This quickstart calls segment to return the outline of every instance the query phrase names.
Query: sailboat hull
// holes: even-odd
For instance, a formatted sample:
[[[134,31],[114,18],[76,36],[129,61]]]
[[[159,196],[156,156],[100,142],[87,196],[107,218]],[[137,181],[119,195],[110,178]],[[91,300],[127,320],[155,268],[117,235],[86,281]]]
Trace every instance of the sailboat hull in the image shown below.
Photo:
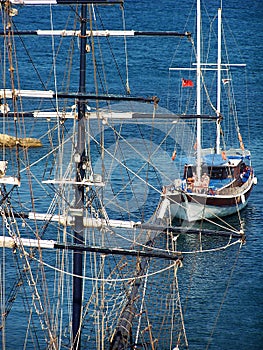
[[[205,218],[210,218],[223,217],[234,214],[242,209],[247,205],[250,194],[254,185],[254,178],[253,178],[243,186],[235,189],[236,193],[234,194],[223,195],[217,194],[189,193],[185,191],[177,189],[173,191],[169,191],[162,197],[168,199],[169,203],[169,214],[172,219],[177,218],[191,222],[201,220]]]

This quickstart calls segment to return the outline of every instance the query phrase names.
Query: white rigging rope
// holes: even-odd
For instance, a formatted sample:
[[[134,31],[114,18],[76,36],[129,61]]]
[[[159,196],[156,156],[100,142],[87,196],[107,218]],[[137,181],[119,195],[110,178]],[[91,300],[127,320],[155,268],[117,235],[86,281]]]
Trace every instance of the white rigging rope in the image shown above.
[[[225,250],[229,247],[238,243],[241,243],[242,245],[242,237],[241,237],[236,240],[232,242],[226,244],[222,246],[215,248],[203,250],[204,249],[189,251],[172,251],[165,249],[155,247],[151,247],[152,250],[155,251],[167,253],[180,254],[181,255],[189,254],[206,253],[218,251]],[[133,244],[134,245],[138,247],[145,248],[149,248],[147,245],[140,243],[139,242],[128,238],[124,236],[119,234],[114,231],[114,234],[119,237],[123,239],[123,240]],[[177,239],[177,236],[175,236],[175,239]]]
[[[135,154],[139,156],[141,160],[145,162],[144,166],[148,165],[147,164],[151,165],[154,169],[156,169],[156,165],[151,161],[150,157],[147,157],[143,153],[124,137],[120,134],[121,133],[112,126],[108,122],[107,126],[109,126],[117,136],[118,140],[122,140],[127,146],[129,146],[134,153]],[[132,174],[141,181],[149,186],[160,194],[162,193],[160,189],[158,189],[149,183],[147,183],[144,179],[125,164],[120,160],[115,158],[115,154],[112,154],[108,149],[104,148],[104,150],[111,158],[115,160],[120,164],[129,172]],[[174,124],[163,140],[153,152],[150,156],[152,157],[156,154],[161,147],[162,145],[172,132],[175,126],[175,124]],[[172,179],[164,172],[159,169],[157,169],[161,176],[167,180],[172,181]],[[99,143],[94,136],[91,135],[91,139],[98,145],[99,145]]]
[[[40,264],[45,266],[55,271],[74,277],[80,278],[84,280],[88,280],[98,282],[105,282],[109,283],[114,282],[132,282],[136,279],[143,279],[160,274],[171,269],[171,268],[175,268],[177,272],[177,269],[181,264],[180,260],[178,263],[178,260],[164,268],[151,273],[150,273],[143,275],[124,278],[102,278],[83,276],[77,275],[53,266],[47,263],[42,260],[38,259],[35,257],[31,256],[31,254],[26,252],[24,253],[31,257],[30,258],[36,261]]]

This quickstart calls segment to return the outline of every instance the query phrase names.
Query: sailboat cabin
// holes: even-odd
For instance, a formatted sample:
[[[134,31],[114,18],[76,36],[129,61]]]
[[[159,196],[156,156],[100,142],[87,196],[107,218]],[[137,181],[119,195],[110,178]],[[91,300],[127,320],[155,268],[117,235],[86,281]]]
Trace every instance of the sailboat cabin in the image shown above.
[[[230,159],[228,158],[224,160],[221,156],[217,157],[219,155],[208,155],[214,157],[205,157],[201,166],[201,170],[200,179],[197,179],[197,172],[195,164],[185,164],[184,168],[183,181],[185,182],[188,192],[193,192],[197,191],[201,189],[208,189],[212,191],[224,187],[237,187],[241,186],[248,180],[251,171],[251,167],[244,161],[243,157],[241,157]]]

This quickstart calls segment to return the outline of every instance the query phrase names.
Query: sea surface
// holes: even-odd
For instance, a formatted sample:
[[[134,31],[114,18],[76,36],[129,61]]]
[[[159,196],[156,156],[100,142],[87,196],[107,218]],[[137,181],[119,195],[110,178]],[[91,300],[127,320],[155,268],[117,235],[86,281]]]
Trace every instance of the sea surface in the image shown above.
[[[227,0],[223,6],[223,13],[227,20],[238,43],[243,60],[247,64],[246,69],[248,86],[247,93],[249,97],[249,119],[246,111],[248,107],[243,103],[239,108],[241,113],[240,128],[244,133],[245,146],[252,151],[254,169],[258,178],[258,183],[251,195],[249,203],[242,213],[247,241],[238,255],[237,249],[233,250],[233,255],[227,254],[229,261],[224,256],[209,254],[197,259],[196,265],[198,272],[194,274],[185,267],[187,277],[192,278],[192,291],[189,295],[185,317],[186,330],[188,337],[189,349],[234,350],[263,350],[263,215],[262,202],[263,186],[262,182],[263,162],[263,130],[262,126],[263,110],[262,106],[263,96],[263,70],[262,66],[263,52],[263,8],[261,0],[249,1]],[[178,62],[181,54],[183,64],[188,60],[184,53],[174,52],[179,38],[127,38],[129,70],[129,83],[133,95],[160,96],[160,106],[175,109],[177,101],[171,97],[176,90],[177,86],[171,86],[169,82],[170,73],[168,69],[172,66],[175,58]],[[125,4],[126,29],[150,31],[172,31],[185,32],[193,19],[189,16],[195,3],[176,0],[143,0],[139,1],[127,0]],[[43,15],[34,21],[26,24],[30,28],[51,26],[45,22]],[[219,1],[209,0],[207,10],[219,7]],[[32,49],[39,50],[34,40],[32,44]],[[109,25],[114,23],[114,17],[109,17]],[[186,277],[182,276],[180,280],[184,291],[183,282]],[[149,203],[154,211],[156,203]],[[237,92],[237,97],[243,98],[241,94]],[[39,62],[40,66],[43,61],[43,56]],[[118,89],[113,84],[113,91]],[[25,67],[24,74],[28,74]],[[183,269],[180,274],[184,274]]]
[[[189,343],[189,349],[206,349],[209,343],[209,349],[220,350],[245,350],[249,349],[258,350],[263,349],[263,213],[262,204],[263,186],[262,181],[263,163],[263,133],[262,122],[263,108],[262,104],[263,98],[263,68],[262,64],[263,54],[263,8],[261,0],[249,1],[228,0],[223,2],[223,14],[226,18],[239,45],[244,61],[247,65],[246,70],[248,83],[249,121],[244,117],[240,122],[240,127],[245,133],[249,131],[249,138],[246,143],[246,147],[250,148],[253,158],[253,163],[258,180],[258,184],[252,192],[248,206],[243,210],[242,214],[245,224],[247,242],[242,248],[229,283],[228,289],[225,296],[226,273],[229,277],[228,260],[224,265],[212,259],[209,266],[200,280],[196,280],[194,288],[198,290],[196,297],[186,315],[186,325]],[[187,21],[193,2],[175,0],[161,1],[127,1],[126,5],[127,23],[128,28],[138,28],[146,30],[172,30],[177,31],[188,30],[182,26]],[[153,38],[147,48],[143,47],[137,49],[136,53],[146,64],[141,68],[139,64],[132,68],[134,72],[138,71],[143,81],[143,85],[161,97],[160,103],[165,102],[168,93],[166,75],[174,54],[172,42],[166,45],[156,44]],[[208,335],[213,328],[217,312],[221,308],[220,314],[217,320],[214,334],[211,343]],[[219,6],[219,1],[207,1],[209,9]],[[149,54],[151,44],[154,51]],[[224,304],[219,305],[224,298]]]

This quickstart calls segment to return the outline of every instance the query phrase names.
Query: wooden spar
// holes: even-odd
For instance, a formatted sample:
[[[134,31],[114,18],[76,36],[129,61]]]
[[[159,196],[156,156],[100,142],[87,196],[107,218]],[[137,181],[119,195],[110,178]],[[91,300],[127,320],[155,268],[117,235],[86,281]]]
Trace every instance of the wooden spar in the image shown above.
[[[110,340],[110,350],[128,349],[130,344],[132,343],[132,336],[131,332],[133,321],[135,314],[135,306],[134,304],[142,281],[139,277],[145,274],[150,260],[149,258],[145,258],[140,261],[137,265],[137,276],[135,277],[131,291],[128,297],[128,300],[120,315],[118,323],[116,327]],[[147,246],[152,247],[153,245],[153,240],[146,243]]]
[[[170,252],[170,253],[154,251],[150,249],[144,250],[138,250],[115,248],[106,248],[98,246],[90,246],[78,244],[71,244],[57,243],[53,240],[43,240],[20,238],[4,236],[0,236],[0,247],[4,247],[14,249],[21,246],[33,248],[52,249],[70,250],[77,251],[85,251],[93,253],[95,252],[107,255],[116,255],[133,256],[145,258],[155,258],[174,261],[180,260],[183,257],[179,254],[175,254],[174,252]]]
[[[152,119],[154,114],[149,113],[127,112],[121,112],[115,111],[109,112],[102,110],[97,113],[95,112],[87,112],[85,117],[90,119],[107,118],[116,120],[121,119],[121,120],[128,119]],[[32,112],[16,113],[16,116],[23,116],[23,118],[46,119],[56,118],[67,119],[75,119],[76,117],[74,111],[70,112],[60,111],[62,112],[46,112],[34,111]],[[156,113],[155,118],[153,119],[162,120],[175,120],[184,119],[182,120],[189,119],[202,119],[210,121],[215,121],[219,118],[217,116],[205,115],[184,114],[164,113]],[[8,112],[8,116],[13,117],[14,113],[12,112]],[[0,118],[4,116],[4,114],[0,113]]]
[[[165,31],[161,32],[153,31],[146,31],[124,30],[125,31],[117,30],[95,30],[93,31],[87,31],[86,34],[87,36],[100,37],[137,37],[135,36],[143,37],[147,36],[153,37],[157,36],[158,37],[185,37],[190,38],[192,34],[188,32],[182,33],[171,31]],[[14,31],[13,36],[53,36],[70,37],[79,36],[81,31],[75,30],[24,30],[20,31]],[[5,31],[0,31],[0,36],[6,35]]]
[[[110,339],[110,350],[116,350],[132,348],[132,347],[137,344],[133,344],[132,335],[132,329],[133,319],[135,315],[135,303],[138,298],[139,289],[143,281],[142,276],[146,274],[150,261],[150,257],[146,257],[140,258],[138,255],[139,260],[137,264],[137,273],[134,279],[130,294],[127,296],[128,300],[121,313],[116,327]],[[154,245],[154,240],[150,240],[145,244],[147,247],[145,252],[150,251]],[[178,265],[179,267],[180,263],[182,257],[177,259]]]
[[[68,245],[55,243],[53,248],[58,248],[70,250],[78,250],[82,251],[95,252],[108,255],[118,255],[131,256],[153,258],[157,258],[167,260],[171,260],[176,261],[182,257],[177,254],[172,253],[174,252],[168,253],[154,252],[149,249],[145,251],[146,250],[133,250],[117,248],[108,248],[91,246],[75,245]]]
[[[113,228],[130,229],[142,229],[155,231],[160,232],[172,232],[175,234],[185,235],[192,234],[201,234],[205,236],[217,236],[239,238],[243,238],[244,236],[243,232],[236,232],[220,230],[212,230],[201,228],[173,226],[160,225],[153,223],[144,223],[131,221],[115,220],[107,220],[87,218],[83,218],[84,227],[90,227],[99,229],[105,226]],[[19,213],[13,213],[14,217],[22,219],[36,220],[58,222],[62,225],[69,226],[73,225],[74,218],[71,216],[65,217],[61,215],[55,215],[44,213],[36,213],[28,212],[30,213],[21,212]],[[78,246],[75,247],[78,249]]]
[[[64,98],[73,99],[86,99],[91,100],[114,101],[131,101],[147,103],[153,103],[157,104],[159,101],[158,97],[154,96],[150,97],[132,96],[126,95],[110,95],[112,94],[102,95],[88,93],[84,91],[80,91],[76,93],[74,92],[58,92],[56,93],[52,90],[25,90],[21,89],[21,90],[17,89],[13,90],[9,89],[0,89],[0,99],[12,99],[15,97],[34,98],[53,99],[57,98],[66,99]],[[3,114],[9,114],[7,112]]]

